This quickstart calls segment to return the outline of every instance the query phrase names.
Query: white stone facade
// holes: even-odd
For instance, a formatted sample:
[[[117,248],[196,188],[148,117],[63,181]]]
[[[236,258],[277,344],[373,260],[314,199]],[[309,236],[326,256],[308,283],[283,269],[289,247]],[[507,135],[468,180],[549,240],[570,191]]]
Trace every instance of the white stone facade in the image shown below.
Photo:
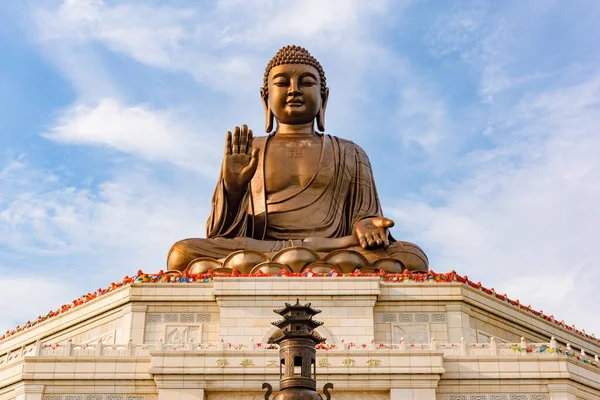
[[[241,277],[217,278],[211,283],[134,283],[25,330],[0,342],[0,400],[212,400],[265,399],[260,387],[265,380],[277,388],[279,376],[278,349],[268,349],[267,340],[275,330],[270,323],[278,318],[273,310],[298,299],[324,311],[316,317],[325,323],[317,332],[327,339],[327,349],[318,350],[317,371],[318,387],[329,381],[334,384],[333,399],[450,400],[557,400],[600,399],[600,370],[597,357],[600,351],[598,342],[572,332],[460,283],[411,282],[395,283],[382,282],[376,277]]]

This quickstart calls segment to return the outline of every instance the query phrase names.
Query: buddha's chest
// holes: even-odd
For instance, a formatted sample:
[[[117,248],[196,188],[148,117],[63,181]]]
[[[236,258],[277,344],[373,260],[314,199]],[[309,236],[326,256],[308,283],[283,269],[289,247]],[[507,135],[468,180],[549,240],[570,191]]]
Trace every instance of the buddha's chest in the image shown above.
[[[265,184],[267,195],[276,194],[290,190],[294,190],[307,185],[315,174],[318,168],[321,150],[321,140],[318,136],[313,139],[289,140],[273,138],[269,143],[266,149],[265,160]]]

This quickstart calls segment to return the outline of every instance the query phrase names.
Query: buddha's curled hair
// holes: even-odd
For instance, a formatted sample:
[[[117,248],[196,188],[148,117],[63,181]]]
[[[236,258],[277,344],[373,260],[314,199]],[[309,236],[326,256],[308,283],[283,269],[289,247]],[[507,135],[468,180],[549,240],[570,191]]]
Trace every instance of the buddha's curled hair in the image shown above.
[[[305,48],[294,45],[289,45],[280,49],[268,64],[265,70],[263,84],[263,88],[266,94],[268,87],[268,76],[271,69],[276,66],[288,64],[305,64],[314,67],[319,73],[321,84],[321,93],[324,98],[327,89],[325,73],[321,65]]]

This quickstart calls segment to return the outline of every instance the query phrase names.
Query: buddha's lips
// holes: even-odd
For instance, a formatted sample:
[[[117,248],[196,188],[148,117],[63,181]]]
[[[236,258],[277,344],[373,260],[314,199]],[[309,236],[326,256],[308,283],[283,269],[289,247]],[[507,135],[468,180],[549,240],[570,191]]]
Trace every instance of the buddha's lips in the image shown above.
[[[304,103],[303,101],[299,100],[291,100],[286,102],[287,105],[303,105]]]

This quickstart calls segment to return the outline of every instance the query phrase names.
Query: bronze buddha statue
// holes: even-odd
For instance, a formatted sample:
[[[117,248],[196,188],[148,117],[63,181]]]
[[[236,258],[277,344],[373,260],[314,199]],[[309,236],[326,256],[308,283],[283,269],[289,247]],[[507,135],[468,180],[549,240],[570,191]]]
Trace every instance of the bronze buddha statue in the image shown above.
[[[261,95],[265,111],[267,137],[255,137],[245,124],[226,134],[225,153],[219,179],[212,199],[212,211],[207,223],[207,239],[193,238],[180,241],[174,244],[168,255],[167,266],[169,270],[184,270],[195,259],[223,259],[240,250],[253,251],[271,255],[287,248],[303,248],[322,258],[337,250],[344,249],[373,263],[381,259],[396,261],[410,271],[427,272],[428,259],[419,247],[413,244],[394,240],[387,230],[394,225],[393,221],[383,216],[369,160],[365,152],[353,142],[325,134],[325,114],[329,92],[324,72],[319,62],[303,48],[296,46],[286,46],[279,50],[266,68]]]

